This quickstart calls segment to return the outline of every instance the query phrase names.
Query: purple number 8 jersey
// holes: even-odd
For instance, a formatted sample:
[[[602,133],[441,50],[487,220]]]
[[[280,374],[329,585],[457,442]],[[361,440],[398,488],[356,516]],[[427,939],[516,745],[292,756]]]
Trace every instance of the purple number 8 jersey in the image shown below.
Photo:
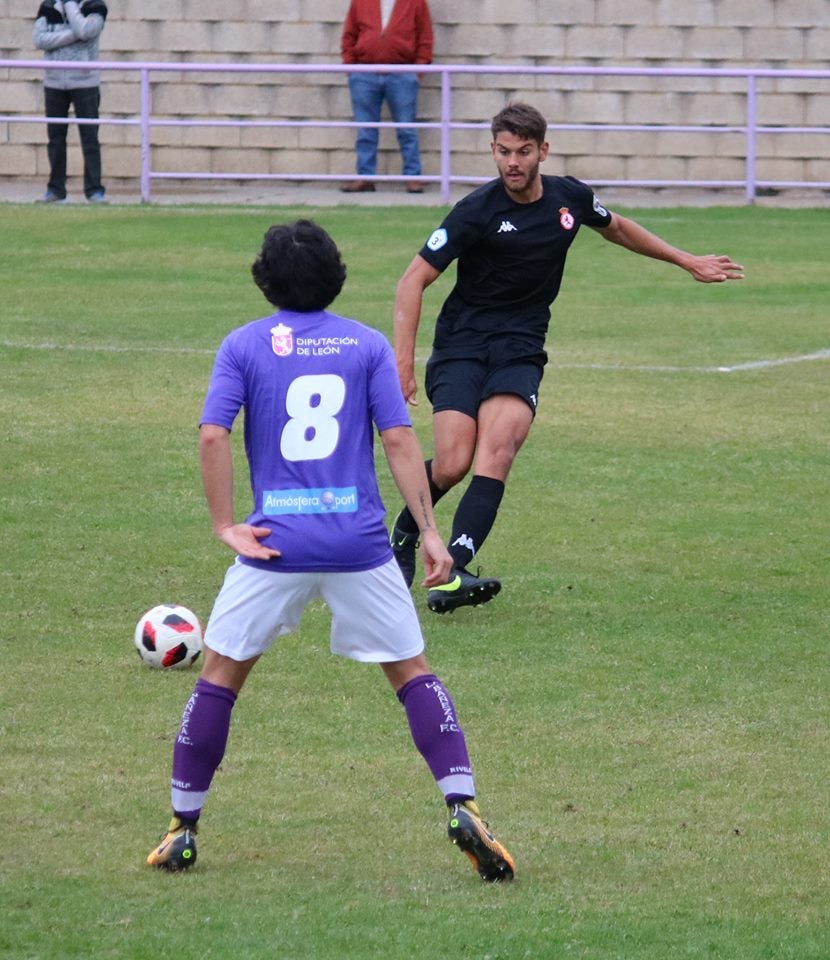
[[[373,450],[374,431],[411,425],[388,341],[379,332],[353,320],[324,311],[303,314],[284,310],[248,324],[227,335],[217,354],[200,422],[231,429],[241,409],[244,413],[244,437],[254,503],[246,522],[273,530],[262,542],[281,551],[281,557],[270,561],[242,560],[260,568],[286,572],[366,570],[383,564],[392,557],[384,522],[385,510],[378,487]]]

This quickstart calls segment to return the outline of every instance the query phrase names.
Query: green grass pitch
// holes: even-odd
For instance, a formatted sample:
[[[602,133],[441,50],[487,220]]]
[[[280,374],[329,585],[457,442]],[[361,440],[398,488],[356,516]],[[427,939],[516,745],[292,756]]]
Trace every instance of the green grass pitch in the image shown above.
[[[256,668],[237,706],[228,751],[205,810],[196,870],[173,877],[145,868],[143,859],[167,822],[171,744],[196,671],[163,674],[141,667],[132,645],[133,624],[158,602],[182,602],[205,619],[231,556],[211,535],[197,470],[196,427],[213,353],[227,330],[268,312],[249,272],[270,223],[311,215],[330,231],[341,246],[350,277],[334,308],[390,332],[395,280],[441,217],[441,210],[330,208],[32,208],[0,206],[0,524],[3,546],[0,587],[0,954],[9,960],[119,960],[449,958],[453,960],[825,960],[830,954],[828,569],[830,565],[830,275],[828,210],[666,209],[623,211],[677,245],[700,252],[727,252],[747,268],[744,282],[704,287],[673,267],[635,257],[587,231],[576,240],[553,318],[537,423],[514,467],[497,526],[477,560],[505,586],[489,606],[436,618],[418,595],[431,662],[452,691],[469,739],[483,811],[518,863],[511,886],[485,887],[447,839],[443,805],[380,671],[329,656],[326,611],[320,606]],[[436,308],[450,287],[448,275],[427,292],[418,356],[426,358]],[[430,449],[429,409],[424,397],[413,418],[427,453]],[[399,503],[382,466],[387,508]],[[446,531],[455,498],[437,508]],[[247,512],[248,490],[239,482],[239,513]]]

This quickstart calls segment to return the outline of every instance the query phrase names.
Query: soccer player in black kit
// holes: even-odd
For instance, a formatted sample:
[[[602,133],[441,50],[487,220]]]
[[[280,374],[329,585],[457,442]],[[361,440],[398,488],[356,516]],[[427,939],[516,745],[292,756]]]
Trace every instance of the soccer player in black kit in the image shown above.
[[[544,347],[551,306],[559,291],[567,253],[581,226],[591,227],[606,239],[636,253],[679,266],[699,282],[714,283],[743,278],[743,268],[724,255],[695,255],[673,247],[632,220],[606,210],[586,184],[572,177],[541,175],[540,164],[548,157],[547,121],[533,106],[517,102],[509,104],[493,118],[491,150],[499,175],[457,203],[412,261],[397,284],[394,312],[395,350],[399,378],[406,401],[415,405],[414,349],[424,290],[456,259],[457,281],[438,314],[424,386],[433,409],[434,457],[426,463],[433,504],[472,471],[472,479],[457,505],[449,546],[455,567],[448,584],[428,590],[428,608],[438,613],[487,602],[502,589],[499,579],[478,577],[466,570],[494,524],[510,468],[532,425],[547,356]],[[417,526],[405,507],[396,519],[390,537],[393,549],[408,585],[414,581]]]

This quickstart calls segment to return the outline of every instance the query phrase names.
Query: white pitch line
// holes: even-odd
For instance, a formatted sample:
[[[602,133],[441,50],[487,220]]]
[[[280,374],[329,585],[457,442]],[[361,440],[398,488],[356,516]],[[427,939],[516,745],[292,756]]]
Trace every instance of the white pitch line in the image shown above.
[[[730,365],[708,366],[656,365],[637,364],[551,363],[550,368],[557,369],[594,370],[616,372],[728,373],[758,370],[799,363],[830,359],[830,349],[822,349],[812,353],[780,358],[771,358]],[[78,351],[112,353],[154,353],[188,355],[215,355],[216,349],[181,347],[147,346],[134,345],[126,346],[99,344],[61,344],[52,342],[22,343],[0,340],[0,347],[11,349],[21,349],[57,351]],[[418,356],[419,362],[424,363],[426,358]]]
[[[830,358],[830,349],[823,349],[810,354],[798,356],[749,362],[728,367],[721,367],[717,368],[718,372],[729,372],[779,366],[788,364],[812,361],[826,359]]]
[[[764,369],[791,364],[830,359],[830,349],[824,349],[812,353],[789,357],[765,359],[727,366],[690,366],[666,365],[586,364],[554,363],[550,365],[556,369],[578,369],[626,372],[668,372],[691,373],[728,373]]]
[[[137,345],[125,346],[98,344],[62,344],[49,342],[31,343],[20,343],[4,340],[0,342],[0,347],[12,349],[22,349],[52,351],[70,351],[116,353],[153,353],[199,355],[212,355],[216,353],[216,349],[210,349],[183,347],[144,346]]]

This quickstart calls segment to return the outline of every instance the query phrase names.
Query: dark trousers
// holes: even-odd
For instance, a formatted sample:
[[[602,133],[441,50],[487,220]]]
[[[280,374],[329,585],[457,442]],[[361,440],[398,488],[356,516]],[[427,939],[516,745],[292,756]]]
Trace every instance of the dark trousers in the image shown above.
[[[99,87],[62,90],[45,87],[45,107],[47,117],[68,117],[71,105],[77,119],[99,119],[100,91]],[[48,189],[61,198],[66,198],[67,154],[67,142],[68,124],[47,124],[48,144],[47,149],[50,171]],[[101,181],[101,157],[97,124],[80,124],[79,131],[84,163],[84,193],[87,198],[95,193],[104,191]]]

